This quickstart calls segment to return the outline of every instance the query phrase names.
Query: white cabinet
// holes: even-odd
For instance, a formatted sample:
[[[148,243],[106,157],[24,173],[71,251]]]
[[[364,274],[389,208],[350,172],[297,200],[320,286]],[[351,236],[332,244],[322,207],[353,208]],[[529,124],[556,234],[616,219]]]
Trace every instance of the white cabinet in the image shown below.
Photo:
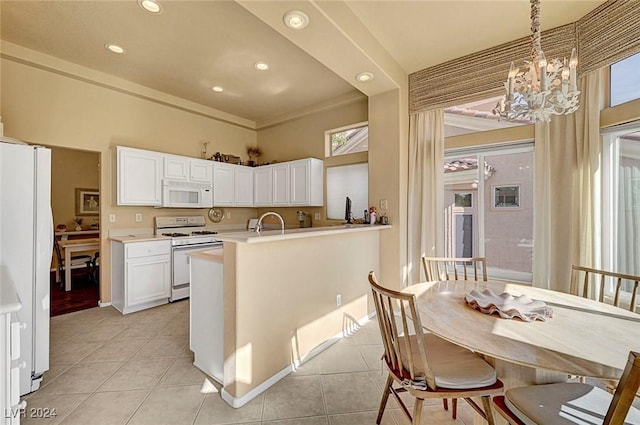
[[[269,165],[254,168],[254,207],[264,207],[273,205],[273,191],[272,170],[273,166]]]
[[[161,182],[163,162],[162,154],[156,152],[117,146],[117,205],[137,205],[160,206],[161,202]]]
[[[171,155],[164,155],[163,179],[166,179],[188,181],[189,166],[189,162],[188,158],[179,156]]]
[[[271,194],[272,198],[270,206],[323,206],[324,190],[323,161],[312,158],[277,164],[271,166]],[[257,198],[261,199],[260,206],[268,206],[263,203],[267,201],[267,195],[262,191],[269,190],[268,184],[261,182],[256,174],[256,192],[255,196],[256,200],[256,206],[258,206]]]
[[[20,368],[26,365],[20,361],[21,355],[21,332],[26,328],[26,324],[17,321],[22,305],[11,279],[3,279],[0,289],[0,425],[20,425],[21,416],[25,411],[26,402],[20,402]]]
[[[290,205],[295,206],[323,206],[323,161],[312,158],[307,159],[293,161],[289,163],[290,184],[289,194],[290,192]]]
[[[273,165],[272,172],[272,194],[273,206],[289,206],[289,163],[282,163],[280,164]]]
[[[223,266],[222,262],[214,261],[200,257],[193,256],[190,260],[191,295],[190,300],[190,348],[194,355],[193,365],[218,381],[223,384],[224,364],[223,348],[224,344],[224,315]]]
[[[243,207],[254,207],[254,170],[252,167],[240,166],[233,166],[234,170],[234,206]]]
[[[133,312],[167,303],[170,297],[171,271],[170,263],[171,253],[171,244],[169,239],[154,241],[130,242],[125,243],[117,241],[111,241],[112,302],[114,307],[124,314]]]
[[[173,155],[163,154],[164,159],[163,178],[165,179],[196,182],[203,183],[212,183],[213,163],[210,161]]]
[[[234,165],[220,162],[214,162],[213,167],[213,206],[234,206],[234,196],[235,192],[234,187],[234,171],[233,166]]]
[[[254,195],[254,169],[250,167],[218,162],[215,162],[213,168],[213,190],[214,206],[254,207],[253,197]]]
[[[206,160],[198,159],[191,159],[189,163],[189,177],[190,181],[195,182],[208,183],[212,183],[213,163],[214,162]]]

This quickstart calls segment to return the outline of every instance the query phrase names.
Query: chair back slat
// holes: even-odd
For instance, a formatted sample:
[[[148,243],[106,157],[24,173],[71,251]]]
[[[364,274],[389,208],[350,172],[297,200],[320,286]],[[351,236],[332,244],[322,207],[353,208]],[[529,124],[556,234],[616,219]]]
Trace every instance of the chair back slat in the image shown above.
[[[424,341],[424,334],[420,318],[416,306],[415,294],[407,294],[382,287],[376,281],[374,273],[370,271],[369,280],[373,295],[378,321],[384,344],[384,360],[397,376],[411,380],[424,379],[431,390],[436,389],[434,377],[427,357],[428,349]],[[415,367],[420,363],[420,368]]]
[[[577,277],[580,273],[584,273],[584,279],[582,279],[582,288],[574,287],[574,294],[581,294],[585,298],[594,298],[601,302],[605,302],[605,291],[607,279],[612,279],[614,291],[613,298],[613,305],[619,308],[622,300],[621,294],[624,282],[634,283],[631,290],[631,299],[628,310],[636,312],[638,285],[640,277],[631,275],[613,272],[575,265],[572,265],[572,282],[577,282],[581,281]],[[590,293],[591,283],[595,284],[595,280],[597,277],[599,292],[596,297]]]
[[[633,403],[640,386],[640,353],[631,351],[629,355],[628,361],[611,402],[604,420],[603,425],[623,425],[627,415]]]
[[[451,257],[422,257],[423,265],[427,281],[450,280],[469,280],[471,275],[471,270],[473,270],[473,280],[477,281],[481,279],[487,282],[486,263],[485,257],[463,257],[459,258]]]

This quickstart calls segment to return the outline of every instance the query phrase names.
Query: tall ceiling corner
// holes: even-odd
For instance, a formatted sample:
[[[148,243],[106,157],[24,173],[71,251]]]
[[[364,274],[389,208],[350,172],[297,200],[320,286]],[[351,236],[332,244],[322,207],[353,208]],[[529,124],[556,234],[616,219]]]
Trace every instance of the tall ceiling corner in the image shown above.
[[[235,0],[236,2],[304,51],[366,95],[371,96],[407,86],[408,74],[380,44],[353,12],[344,0],[330,1],[299,0],[285,1]],[[286,26],[283,19],[286,13],[293,10],[301,11],[309,17],[309,23],[306,28],[298,30],[292,29]],[[364,72],[371,73],[374,77],[365,82],[357,81],[356,76]]]

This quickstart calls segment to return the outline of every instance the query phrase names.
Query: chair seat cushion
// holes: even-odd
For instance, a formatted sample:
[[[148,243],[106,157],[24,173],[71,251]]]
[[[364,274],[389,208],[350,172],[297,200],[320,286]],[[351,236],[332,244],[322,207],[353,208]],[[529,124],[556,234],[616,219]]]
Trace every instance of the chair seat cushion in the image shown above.
[[[604,390],[587,384],[575,383],[560,383],[556,384],[539,385],[510,389],[505,392],[505,403],[511,412],[527,425],[586,424],[593,425],[602,424],[613,396]],[[640,411],[632,406],[624,424],[640,425]]]
[[[436,386],[441,388],[458,389],[479,388],[496,384],[497,378],[495,369],[481,358],[469,350],[449,342],[433,334],[425,334],[427,355],[435,380]],[[419,374],[425,369],[419,354],[415,335],[410,336],[414,362]],[[399,346],[404,347],[403,337],[399,337]],[[403,363],[408,364],[406,355],[403,351]]]

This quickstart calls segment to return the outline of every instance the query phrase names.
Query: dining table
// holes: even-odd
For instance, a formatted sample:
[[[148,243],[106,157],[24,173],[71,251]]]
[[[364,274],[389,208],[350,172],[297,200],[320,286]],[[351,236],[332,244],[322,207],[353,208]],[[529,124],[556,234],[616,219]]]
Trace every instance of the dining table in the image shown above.
[[[423,328],[446,340],[483,355],[496,369],[497,375],[507,389],[519,386],[567,381],[570,375],[612,380],[619,379],[627,361],[629,351],[640,351],[640,315],[611,305],[569,294],[505,281],[490,280],[486,281],[446,281],[424,282],[406,287],[401,291],[416,295],[416,306]],[[526,321],[519,318],[504,318],[496,313],[488,314],[472,307],[464,299],[470,295],[481,293],[488,290],[497,295],[520,297],[523,304],[541,301],[551,312],[551,316],[543,320]]]
[[[64,261],[65,267],[70,267],[65,274],[65,291],[71,291],[71,276],[72,274],[70,269],[71,261],[71,257],[74,252],[82,252],[89,251],[98,252],[100,248],[100,238],[86,238],[82,239],[70,239],[58,241],[58,244],[63,251],[64,249]]]

